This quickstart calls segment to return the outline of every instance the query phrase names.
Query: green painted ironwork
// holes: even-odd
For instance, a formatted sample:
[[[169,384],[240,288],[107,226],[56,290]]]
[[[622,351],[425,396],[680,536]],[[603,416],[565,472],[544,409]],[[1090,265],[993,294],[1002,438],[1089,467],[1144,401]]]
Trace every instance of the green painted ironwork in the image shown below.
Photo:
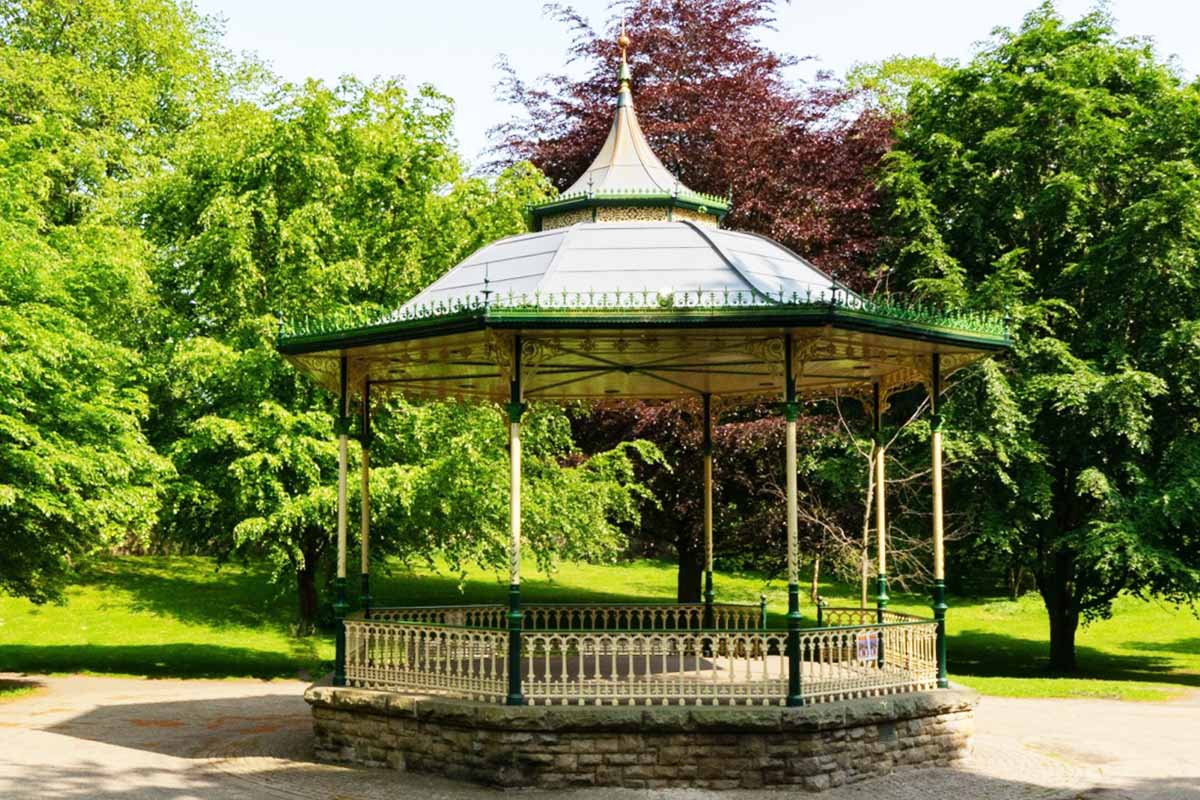
[[[802,621],[799,609],[799,584],[789,576],[786,651],[788,666],[788,690],[785,702],[787,706],[796,707],[803,705],[804,699],[801,690],[801,658],[799,637]],[[791,335],[784,338],[785,391],[784,414],[788,421],[795,421],[798,411],[795,376],[793,366],[793,344]],[[787,476],[787,481],[795,480],[793,476]],[[788,526],[794,523],[789,519]],[[789,549],[793,546],[789,540]]]
[[[937,657],[937,683],[939,688],[948,688],[948,678],[946,630],[945,618],[949,607],[946,601],[945,580],[940,578],[934,581],[932,609],[937,625],[936,651]],[[932,370],[931,383],[931,431],[940,431],[942,427],[941,406],[941,396],[942,386],[940,354],[933,354],[931,361]]]
[[[509,643],[507,664],[508,680],[508,690],[506,700],[507,705],[524,705],[524,700],[521,681],[521,634],[523,618],[520,600],[520,584],[510,584],[508,621]]]
[[[334,347],[425,337],[492,326],[523,325],[553,327],[619,327],[623,325],[677,325],[681,327],[778,324],[805,325],[843,324],[848,327],[913,335],[944,341],[957,341],[998,349],[1010,346],[1005,320],[989,313],[950,310],[896,298],[862,298],[844,291],[793,293],[738,290],[676,290],[664,292],[645,289],[629,291],[577,292],[518,294],[472,294],[426,305],[408,306],[384,315],[369,310],[342,309],[332,314],[282,321],[277,344],[284,353],[313,352]]]
[[[937,681],[939,688],[948,688],[948,678],[946,630],[945,621],[948,608],[945,597],[945,580],[936,580],[933,591],[933,601],[932,608],[937,627],[936,649],[937,657]]]
[[[702,444],[702,457],[707,460],[711,460],[713,451],[711,413],[712,397],[710,393],[705,393],[702,398],[703,419]],[[706,562],[704,594],[704,627],[713,627],[713,605],[715,597],[711,564]],[[705,501],[706,506],[712,502],[712,487],[710,482],[706,481],[705,489],[706,495]],[[706,525],[711,523],[706,518]],[[706,509],[706,514],[711,513]]]
[[[510,585],[509,596],[508,627],[509,636],[508,659],[508,690],[506,700],[507,705],[519,706],[524,704],[520,671],[521,661],[521,634],[524,616],[521,610],[520,585],[515,579]],[[525,405],[522,400],[521,371],[521,336],[516,336],[513,345],[513,359],[510,383],[510,402],[506,405],[510,423],[518,426],[525,409]],[[513,553],[514,563],[519,553]],[[520,491],[518,482],[516,491]]]
[[[710,215],[720,220],[726,216],[730,208],[729,201],[719,196],[696,192],[685,188],[670,192],[648,189],[622,189],[581,191],[559,196],[555,198],[528,206],[526,210],[532,219],[534,230],[540,230],[541,220],[547,217],[578,210],[608,207],[633,207],[674,209],[679,208]]]
[[[335,642],[335,667],[333,679],[333,686],[344,686],[346,681],[345,673],[346,655],[346,634],[344,622],[349,607],[346,598],[346,579],[338,576],[335,580],[335,599],[333,605],[336,629]]]

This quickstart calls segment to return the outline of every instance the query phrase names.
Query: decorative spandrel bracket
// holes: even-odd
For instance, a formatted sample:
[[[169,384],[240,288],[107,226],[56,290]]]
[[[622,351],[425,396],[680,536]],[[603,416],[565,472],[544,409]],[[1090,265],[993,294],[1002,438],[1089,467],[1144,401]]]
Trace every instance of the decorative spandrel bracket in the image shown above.
[[[484,352],[487,358],[495,363],[503,380],[510,383],[513,379],[514,343],[517,334],[506,331],[488,330],[484,348]],[[520,377],[522,384],[527,385],[532,377],[536,375],[539,368],[555,351],[540,340],[521,336]]]
[[[785,354],[785,346],[783,337],[772,337],[759,339],[747,339],[740,348],[742,352],[755,358],[765,365],[772,377],[780,377],[784,376]]]

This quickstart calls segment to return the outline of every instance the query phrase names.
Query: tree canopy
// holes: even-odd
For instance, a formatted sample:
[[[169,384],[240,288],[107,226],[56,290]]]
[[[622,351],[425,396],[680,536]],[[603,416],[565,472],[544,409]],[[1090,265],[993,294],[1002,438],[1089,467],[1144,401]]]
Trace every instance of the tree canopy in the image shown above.
[[[149,409],[142,353],[147,322],[155,315],[147,245],[121,214],[121,199],[135,182],[155,169],[160,156],[189,121],[192,99],[220,84],[210,29],[199,17],[164,0],[120,4],[88,0],[78,3],[0,2],[0,300],[0,589],[40,601],[57,598],[74,562],[99,549],[147,540],[154,527],[167,465],[150,446],[143,427]]]
[[[1200,86],[1187,84],[1142,41],[1119,38],[1103,11],[1068,24],[1047,3],[1028,15],[1018,30],[1000,30],[975,59],[913,86],[884,184],[893,201],[892,221],[902,245],[891,256],[899,274],[926,297],[1011,313],[1018,345],[1011,359],[976,370],[958,391],[968,396],[951,405],[954,425],[973,439],[970,466],[956,473],[959,502],[970,496],[979,544],[1010,555],[1031,568],[1050,617],[1052,666],[1074,669],[1074,635],[1080,619],[1108,615],[1113,599],[1124,591],[1182,600],[1200,592],[1200,496],[1196,477],[1200,456],[1198,389],[1200,360]]]
[[[137,207],[148,237],[157,246],[154,278],[165,314],[153,393],[155,412],[150,425],[155,444],[172,459],[179,478],[169,485],[164,535],[213,553],[268,556],[280,574],[294,576],[306,625],[317,617],[317,591],[332,566],[338,448],[332,432],[333,399],[284,362],[273,349],[279,320],[351,309],[370,316],[394,308],[480,245],[524,228],[524,205],[545,195],[545,180],[526,165],[517,165],[490,181],[465,176],[451,139],[452,103],[427,85],[411,93],[398,83],[345,81],[333,88],[318,83],[274,88],[260,101],[244,100],[210,112],[192,125],[173,156],[173,169],[149,182]],[[372,480],[376,525],[375,556],[443,557],[455,568],[469,561],[503,564],[507,458],[500,417],[494,411],[412,404],[388,407],[377,428]],[[529,434],[527,536],[548,566],[555,556],[610,557],[622,541],[620,530],[638,517],[631,468],[621,449],[576,465],[559,463],[574,450],[560,411],[545,408],[534,415]],[[572,491],[587,501],[564,502]]]
[[[873,107],[855,107],[856,93],[826,75],[810,86],[796,85],[785,73],[798,59],[766,49],[758,37],[774,20],[774,0],[707,0],[685,3],[668,0],[636,0],[622,10],[632,44],[629,53],[633,96],[641,126],[656,154],[680,181],[695,190],[721,196],[731,193],[734,201],[726,225],[767,235],[856,284],[863,282],[881,236],[871,217],[879,202],[873,172],[890,143],[891,120]],[[619,61],[617,17],[611,16],[605,29],[598,31],[572,7],[555,5],[547,7],[573,34],[569,57],[586,68],[582,79],[554,75],[544,83],[530,84],[508,68],[501,86],[504,99],[519,107],[521,114],[492,131],[500,164],[526,159],[542,170],[557,188],[564,189],[582,174],[602,144],[611,124]]]

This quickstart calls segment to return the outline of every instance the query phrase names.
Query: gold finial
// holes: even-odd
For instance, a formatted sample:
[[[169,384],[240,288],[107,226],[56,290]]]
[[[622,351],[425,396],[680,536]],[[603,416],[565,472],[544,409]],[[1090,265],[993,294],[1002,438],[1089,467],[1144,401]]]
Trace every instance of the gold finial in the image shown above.
[[[625,28],[625,22],[622,18],[621,27],[621,32],[618,38],[617,43],[621,51],[622,60],[625,60],[626,56],[626,52],[631,42],[630,38],[627,36]]]

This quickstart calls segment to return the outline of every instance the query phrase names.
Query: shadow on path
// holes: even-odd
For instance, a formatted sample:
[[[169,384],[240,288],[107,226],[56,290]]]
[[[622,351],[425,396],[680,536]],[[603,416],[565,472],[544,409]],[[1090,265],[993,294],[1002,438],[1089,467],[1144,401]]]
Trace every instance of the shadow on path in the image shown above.
[[[181,758],[220,758],[275,757],[309,761],[312,755],[312,721],[308,707],[299,695],[288,693],[202,699],[105,705],[44,728],[47,732]]]

